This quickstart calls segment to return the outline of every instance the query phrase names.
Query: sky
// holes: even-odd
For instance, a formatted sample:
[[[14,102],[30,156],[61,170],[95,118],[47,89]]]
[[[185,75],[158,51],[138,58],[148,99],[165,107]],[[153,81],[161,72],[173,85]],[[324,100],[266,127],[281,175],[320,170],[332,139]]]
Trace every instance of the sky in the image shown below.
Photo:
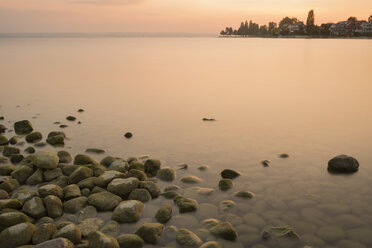
[[[227,26],[238,27],[243,20],[252,20],[261,25],[266,24],[270,21],[279,22],[284,16],[296,17],[305,22],[309,9],[315,9],[315,23],[334,22],[344,20],[351,16],[355,16],[359,19],[367,19],[372,13],[372,0],[0,0],[0,33],[49,32],[167,32],[190,33],[215,33]]]

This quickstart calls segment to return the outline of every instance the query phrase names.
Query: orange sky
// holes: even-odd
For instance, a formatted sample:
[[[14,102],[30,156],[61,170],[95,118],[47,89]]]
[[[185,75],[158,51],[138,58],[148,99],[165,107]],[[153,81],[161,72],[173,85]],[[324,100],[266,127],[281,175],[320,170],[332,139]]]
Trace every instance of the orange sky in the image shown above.
[[[315,10],[316,23],[329,22],[335,22],[346,19],[350,16],[355,16],[359,19],[367,19],[372,13],[372,0],[0,0],[0,32],[173,32],[216,33],[227,25],[237,27],[242,20],[250,19],[262,25],[270,21],[278,22],[284,16],[296,17],[302,20],[306,20],[307,12],[311,9]]]

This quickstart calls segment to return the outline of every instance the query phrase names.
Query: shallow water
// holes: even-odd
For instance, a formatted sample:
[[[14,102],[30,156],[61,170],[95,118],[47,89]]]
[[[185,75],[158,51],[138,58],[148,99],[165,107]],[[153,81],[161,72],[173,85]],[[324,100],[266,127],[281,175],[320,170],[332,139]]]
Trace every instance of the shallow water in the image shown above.
[[[197,212],[174,217],[167,225],[184,226],[198,233],[204,241],[215,238],[200,233],[201,221],[206,218],[228,219],[238,231],[239,237],[235,243],[223,241],[224,247],[248,247],[261,244],[268,248],[274,245],[261,240],[259,234],[267,226],[290,225],[302,238],[303,244],[315,247],[372,247],[372,194],[370,190],[372,175],[371,161],[372,133],[371,97],[372,89],[372,48],[370,40],[251,39],[184,38],[0,38],[0,116],[6,117],[0,124],[9,125],[20,119],[29,119],[44,135],[59,128],[54,122],[59,121],[70,126],[62,130],[69,136],[65,149],[75,155],[90,147],[107,149],[106,155],[91,155],[98,160],[108,154],[124,157],[146,155],[160,159],[163,165],[175,168],[182,163],[190,165],[188,170],[177,171],[177,180],[173,183],[182,186],[185,194],[199,201],[200,208]],[[360,164],[359,172],[351,175],[330,175],[326,169],[328,160],[337,154],[348,154],[357,158]],[[226,193],[218,191],[219,172],[225,168],[237,169],[244,175],[235,180],[235,187]],[[143,220],[153,220],[155,208],[167,200],[161,197],[146,204]],[[215,188],[214,193],[208,197],[197,195],[187,188],[197,186]],[[183,175],[197,175],[205,181],[197,185],[187,185],[179,181]],[[251,190],[257,197],[249,200],[236,199],[231,193],[240,190]],[[219,203],[224,200],[234,200],[238,205],[227,214],[219,209]],[[323,229],[335,225],[343,230],[336,238],[324,237]],[[121,226],[121,232],[133,232],[138,224]],[[175,240],[164,235],[158,245],[173,244]],[[206,172],[197,171],[197,166],[207,163],[211,168]],[[75,115],[82,124],[65,120],[66,115]],[[271,160],[271,165],[265,169],[259,162],[264,159]],[[129,130],[135,135],[129,140],[122,135]],[[202,122],[202,117],[217,118],[215,122]],[[289,158],[284,159],[277,157],[280,152],[289,153]],[[85,109],[85,113],[76,113],[79,108]],[[169,184],[160,182],[162,189]],[[111,217],[104,214],[106,221]],[[49,146],[50,150],[60,150]],[[174,215],[179,213],[174,207]]]

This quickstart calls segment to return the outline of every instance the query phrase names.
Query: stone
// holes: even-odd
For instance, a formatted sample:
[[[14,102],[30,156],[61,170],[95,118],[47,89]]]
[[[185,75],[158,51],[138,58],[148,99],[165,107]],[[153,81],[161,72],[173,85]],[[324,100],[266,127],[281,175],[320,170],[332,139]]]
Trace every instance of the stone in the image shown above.
[[[10,156],[10,159],[11,163],[16,164],[17,164],[23,160],[24,158],[25,157],[21,154],[14,154]]]
[[[67,164],[71,162],[72,161],[72,157],[70,153],[66,151],[62,151],[64,150],[60,151],[57,154],[57,155],[59,158],[59,163],[67,163]]]
[[[47,143],[53,146],[61,146],[65,145],[64,138],[65,140],[65,136],[61,134],[53,136],[47,138],[46,140],[46,144]]]
[[[174,201],[179,208],[179,212],[181,213],[192,212],[197,210],[198,208],[198,204],[196,201],[196,200],[190,198],[186,198],[182,196],[178,196],[174,198]]]
[[[77,186],[81,189],[82,189],[86,188],[90,190],[94,188],[96,185],[97,179],[98,181],[97,177],[92,176],[94,177],[89,177],[82,180],[77,183]]]
[[[361,227],[359,228],[355,228],[347,230],[346,232],[348,239],[349,239],[356,242],[360,242],[365,244],[369,247],[371,247],[372,245],[372,231],[370,228],[366,227]]]
[[[151,196],[149,192],[145,189],[135,189],[129,194],[128,199],[131,200],[136,200],[140,201],[144,203],[149,201],[150,199],[151,201]]]
[[[63,175],[50,182],[50,184],[54,184],[60,186],[62,188],[66,187],[69,183],[68,182],[68,177]]]
[[[253,198],[255,196],[254,193],[253,193],[249,191],[237,191],[239,192],[235,192],[234,195],[236,197],[242,198],[249,199]]]
[[[84,110],[82,109],[78,109],[79,114],[80,113],[84,112]]]
[[[157,176],[156,175],[157,173],[160,169],[161,164],[160,160],[151,159],[147,159],[144,165],[146,174],[147,174],[151,177]]]
[[[47,212],[48,216],[52,218],[56,218],[62,216],[63,212],[63,204],[61,200],[61,199],[54,195],[49,195],[44,198],[44,202]]]
[[[156,213],[155,218],[158,222],[163,223],[163,224],[169,221],[172,216],[172,205],[168,203],[165,203],[160,207]]]
[[[279,156],[281,158],[287,158],[290,156],[286,153],[280,153]]]
[[[14,145],[18,143],[19,139],[17,136],[13,136],[9,139],[9,143],[12,145]]]
[[[198,167],[198,170],[203,171],[207,171],[209,169],[209,165],[202,165]]]
[[[124,135],[125,138],[129,139],[134,135],[130,132],[126,132]]]
[[[5,229],[11,226],[26,222],[29,222],[29,217],[23,213],[21,212],[7,212],[0,214],[0,232]]]
[[[7,199],[9,196],[8,192],[7,192],[4,190],[0,189],[0,200],[3,199]]]
[[[45,181],[51,181],[63,175],[62,170],[59,168],[54,168],[56,169],[46,170],[44,171],[43,174]]]
[[[118,244],[119,242],[120,247],[141,248],[144,246],[144,240],[139,236],[135,234],[122,234],[117,238]]]
[[[151,181],[141,181],[138,187],[144,189],[146,189],[150,193],[152,198],[154,199],[160,196],[161,191],[158,185],[155,183]]]
[[[69,240],[64,238],[57,238],[55,239],[51,239],[53,240],[46,241],[35,246],[33,247],[36,248],[74,248],[74,244]]]
[[[34,147],[30,146],[28,147],[23,151],[30,154],[34,154],[36,150],[35,149]]]
[[[122,201],[121,197],[118,196],[112,193],[105,191],[101,192],[92,194],[88,197],[88,203],[93,206],[97,208],[98,211],[111,211],[118,206],[121,201]]]
[[[86,218],[88,219],[84,219],[78,226],[78,227],[82,233],[83,236],[86,237],[87,237],[90,232],[93,232],[99,230],[99,229],[103,224],[103,220],[102,220],[98,218]]]
[[[9,142],[8,138],[3,135],[0,135],[0,146],[8,145],[9,143]]]
[[[226,191],[232,188],[234,185],[233,181],[230,179],[224,178],[226,179],[221,179],[219,182],[219,189],[222,191]]]
[[[57,198],[63,199],[63,189],[60,187],[56,185],[52,184],[46,184],[48,185],[44,185],[38,188],[38,192],[41,197],[44,198],[49,195],[53,195],[59,197]]]
[[[36,245],[42,243],[51,239],[56,231],[57,231],[57,229],[55,225],[51,223],[45,223],[40,225],[39,225],[35,233],[32,238],[32,243]]]
[[[105,187],[113,180],[117,178],[124,178],[125,176],[125,174],[117,171],[111,170],[107,170],[109,171],[106,171],[101,175],[98,177],[98,182],[100,182],[101,183],[96,186]]]
[[[17,167],[11,164],[1,164],[0,167],[0,175],[2,176],[6,176],[10,175],[13,171],[17,169]]]
[[[90,153],[101,154],[107,152],[103,149],[97,148],[87,148],[85,151],[85,152]]]
[[[118,234],[119,230],[119,223],[113,220],[109,221],[101,230],[101,232],[102,232],[109,235],[114,236],[116,236]]]
[[[117,240],[111,236],[108,235],[98,231],[91,231],[88,236],[89,248],[98,248],[96,247],[103,248],[119,248],[119,244]]]
[[[77,244],[79,244],[81,240],[82,234],[78,227],[76,225],[72,224],[68,224],[60,229],[54,234],[54,238],[65,238],[69,240],[76,245]]]
[[[205,228],[209,229],[215,226],[219,223],[220,223],[220,221],[216,219],[206,219],[202,221],[202,226],[207,227]]]
[[[120,196],[124,198],[128,196],[133,190],[137,188],[140,182],[137,178],[133,177],[129,177],[131,178],[124,178],[126,179],[120,178],[118,178],[113,180],[108,184],[107,189],[108,191]]]
[[[22,203],[23,204],[31,199],[35,196],[37,196],[37,193],[35,191],[31,190],[18,190],[13,196],[13,198],[20,200]]]
[[[199,183],[203,182],[201,181],[203,180],[195,176],[185,176],[181,178],[181,182],[189,184],[194,184]]]
[[[0,189],[7,191],[9,193],[10,193],[14,190],[19,187],[19,182],[15,179],[12,178],[12,179],[7,180],[1,183],[0,185]]]
[[[137,161],[133,161],[129,163],[129,170],[134,169],[140,170],[141,171],[145,171],[145,168],[143,163]]]
[[[27,184],[30,185],[36,185],[43,182],[43,173],[42,169],[37,169],[26,181]]]
[[[3,149],[3,156],[8,157],[8,158],[12,156],[14,154],[18,154],[20,153],[20,149],[16,147],[8,146],[4,146]]]
[[[345,155],[339,155],[335,157],[328,161],[328,171],[332,172],[341,173],[350,173],[355,172],[358,170],[359,166],[359,164],[357,160],[351,156]]]
[[[178,170],[187,170],[188,169],[188,165],[186,164],[181,164],[177,166],[178,168]]]
[[[28,134],[32,132],[33,130],[33,126],[30,121],[26,120],[22,120],[14,123],[14,129],[17,134]]]
[[[268,160],[262,160],[261,163],[264,167],[266,167],[270,166],[271,162]]]
[[[111,156],[108,156],[104,158],[100,161],[100,165],[101,164],[106,167],[109,167],[115,160],[115,158]]]
[[[69,200],[73,198],[79,197],[81,196],[81,192],[79,186],[75,184],[71,184],[63,188],[63,192],[64,198],[65,200]]]
[[[135,169],[130,169],[126,176],[127,177],[134,177],[140,180],[141,181],[145,181],[147,180],[147,176],[143,171]]]
[[[74,163],[76,165],[84,165],[96,163],[96,161],[90,157],[86,155],[82,154],[79,154],[75,156],[73,164]]]
[[[27,178],[33,174],[34,173],[33,169],[28,166],[25,166],[25,165],[18,168],[11,173],[11,176],[17,180],[18,182],[23,183],[27,180]]]
[[[214,241],[211,241],[207,242],[200,246],[199,248],[222,248],[222,247],[218,242]],[[262,247],[264,248],[267,246]]]
[[[36,196],[37,197],[34,197],[30,200],[26,202],[23,206],[22,211],[28,215],[35,219],[38,219],[46,215],[46,210],[43,202],[42,199]]]
[[[173,181],[176,177],[176,173],[174,169],[167,167],[165,167],[161,169],[157,172],[157,177],[161,180],[171,182],[169,181]]]
[[[84,166],[79,166],[69,177],[69,183],[71,184],[75,184],[81,181],[82,180],[93,176],[93,172],[92,169],[89,168]]]
[[[168,191],[161,193],[162,196],[168,199],[173,199],[178,196],[180,195],[175,191],[171,190],[173,191]]]
[[[69,213],[74,214],[78,212],[80,210],[85,207],[88,201],[88,198],[81,196],[82,197],[77,197],[69,200],[65,202],[64,201],[63,208],[65,213]]]
[[[125,173],[128,169],[128,165],[126,161],[122,159],[117,159],[115,160],[110,164],[109,169],[109,170],[113,170]]]
[[[32,224],[27,222],[11,226],[11,227],[7,228],[0,233],[0,247],[5,248],[12,248],[17,247],[28,244],[31,241],[32,237],[36,231],[36,227]]]
[[[212,234],[221,238],[232,241],[235,241],[237,237],[237,233],[233,226],[228,222],[221,222],[219,223],[210,229],[211,234]]]
[[[221,177],[224,178],[230,179],[234,179],[241,175],[240,173],[230,169],[224,169],[221,173]]]
[[[142,214],[143,208],[144,210],[144,205],[142,202],[135,200],[129,200],[125,201],[122,201],[114,210],[112,214],[112,219],[119,222],[120,223],[128,223],[137,222],[140,218]]]
[[[46,169],[53,169],[57,167],[58,166],[59,158],[55,153],[47,151],[39,151],[33,155],[32,162],[33,164],[39,168]]]
[[[191,248],[200,246],[202,242],[201,240],[196,234],[189,230],[184,228],[179,228],[176,234],[176,242],[183,247]]]
[[[145,242],[155,245],[158,241],[164,230],[164,226],[163,224],[155,223],[143,223],[135,233],[137,235],[141,237]]]
[[[66,120],[73,121],[77,120],[76,119],[76,117],[72,116],[68,116],[67,115]]]
[[[43,147],[47,146],[47,143],[45,142],[39,142],[37,143],[32,146],[40,148]]]
[[[40,141],[41,141],[42,137],[42,134],[39,132],[33,132],[29,134],[25,137],[26,142],[31,143],[36,143]]]
[[[80,223],[84,221],[86,219],[91,218],[95,218],[97,215],[97,211],[95,207],[91,206],[88,206],[86,207],[80,211],[79,210],[78,218],[78,222]]]

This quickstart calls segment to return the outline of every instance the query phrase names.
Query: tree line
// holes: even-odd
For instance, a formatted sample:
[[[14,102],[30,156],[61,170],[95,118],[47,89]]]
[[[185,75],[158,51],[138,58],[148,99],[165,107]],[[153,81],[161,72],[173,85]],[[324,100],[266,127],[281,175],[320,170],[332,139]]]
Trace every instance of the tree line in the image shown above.
[[[330,36],[330,29],[333,23],[324,23],[319,26],[315,24],[315,17],[314,10],[310,10],[307,17],[306,24],[294,17],[284,17],[278,24],[275,22],[269,22],[268,25],[260,25],[251,21],[241,22],[239,29],[234,29],[231,27],[227,27],[219,33],[224,36],[229,36],[233,35],[240,36],[278,36],[295,35],[318,36]],[[347,22],[357,21],[356,17],[350,17]],[[369,22],[372,21],[372,14],[368,19]]]

